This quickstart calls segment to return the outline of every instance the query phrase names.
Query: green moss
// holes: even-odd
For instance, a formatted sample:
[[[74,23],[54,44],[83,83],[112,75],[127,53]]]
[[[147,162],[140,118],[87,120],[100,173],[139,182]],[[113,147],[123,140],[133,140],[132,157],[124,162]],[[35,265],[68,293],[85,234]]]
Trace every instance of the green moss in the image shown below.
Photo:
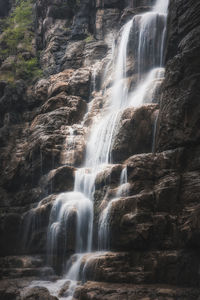
[[[21,56],[19,54],[15,68],[16,76],[16,78],[21,78],[25,80],[30,80],[33,78],[41,77],[43,74],[42,70],[40,69],[38,65],[38,61],[36,57],[26,60]]]
[[[33,18],[32,5],[31,0],[18,0],[16,4],[18,5],[16,7],[11,14],[4,22],[4,27],[3,36],[1,42],[2,45],[3,43],[4,56],[5,54],[5,48],[7,51],[6,55],[12,55],[17,53],[17,46],[18,46],[20,42],[24,47],[25,50],[29,50],[31,45],[31,42],[33,38],[34,34],[32,30],[33,22]]]
[[[33,13],[32,0],[16,0],[16,7],[8,18],[4,20],[3,29],[3,33],[0,42],[0,57],[3,62],[7,57],[13,55],[16,57],[16,61],[13,65],[12,71],[4,72],[5,78],[13,78],[17,79],[21,78],[25,80],[30,80],[33,78],[41,76],[42,74],[37,57],[33,57],[25,60],[22,56],[20,52],[29,52],[31,57],[33,56],[32,51],[32,42],[34,37],[33,24]]]
[[[92,41],[93,40],[93,36],[92,35],[88,35],[85,39],[85,42],[88,43]]]

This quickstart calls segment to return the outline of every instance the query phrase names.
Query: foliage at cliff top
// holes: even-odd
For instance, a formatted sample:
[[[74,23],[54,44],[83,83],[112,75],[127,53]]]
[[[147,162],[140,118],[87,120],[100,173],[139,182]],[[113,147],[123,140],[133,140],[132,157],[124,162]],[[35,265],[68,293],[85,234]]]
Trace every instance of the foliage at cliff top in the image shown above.
[[[14,57],[14,59],[11,59],[12,62],[9,70],[3,72],[1,77],[5,76],[5,79],[9,80],[13,80],[21,78],[25,80],[30,80],[36,77],[41,75],[41,70],[40,70],[33,43],[34,36],[33,25],[33,9],[32,0],[17,0],[16,5],[9,17],[5,19],[3,26],[3,32],[0,38],[0,60],[5,62],[5,61],[9,60],[9,57]]]

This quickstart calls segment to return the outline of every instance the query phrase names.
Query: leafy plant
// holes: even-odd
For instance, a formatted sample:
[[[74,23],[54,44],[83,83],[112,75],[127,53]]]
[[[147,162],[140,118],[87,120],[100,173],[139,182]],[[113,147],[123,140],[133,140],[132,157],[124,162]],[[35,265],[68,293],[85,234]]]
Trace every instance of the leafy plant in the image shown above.
[[[92,35],[88,35],[85,39],[85,42],[88,43],[92,41],[93,40],[93,36]]]
[[[0,42],[0,60],[3,61],[8,57],[14,55],[16,58],[15,62],[12,67],[12,71],[5,71],[5,77],[12,78],[22,78],[26,80],[30,80],[36,76],[41,76],[42,72],[39,66],[37,57],[33,57],[32,50],[32,42],[34,37],[33,26],[33,13],[32,0],[16,0],[16,6],[8,18],[4,22],[3,26],[3,31]],[[21,52],[29,52],[32,57],[28,59],[24,59]],[[14,74],[8,74],[9,72]]]
[[[36,57],[26,60],[21,56],[19,54],[18,59],[15,68],[15,74],[17,78],[21,78],[25,80],[29,80],[36,77],[41,77],[43,72],[42,71],[38,66],[38,61]]]
[[[28,50],[30,49],[30,45],[34,35],[32,30],[33,22],[32,4],[30,0],[24,1],[26,0],[18,0],[16,4],[16,7],[11,14],[5,21],[4,26],[4,30],[1,42],[2,45],[3,43],[4,56],[5,54],[5,49],[7,50],[6,55],[12,55],[17,53],[17,47],[20,42],[24,47],[24,49]]]

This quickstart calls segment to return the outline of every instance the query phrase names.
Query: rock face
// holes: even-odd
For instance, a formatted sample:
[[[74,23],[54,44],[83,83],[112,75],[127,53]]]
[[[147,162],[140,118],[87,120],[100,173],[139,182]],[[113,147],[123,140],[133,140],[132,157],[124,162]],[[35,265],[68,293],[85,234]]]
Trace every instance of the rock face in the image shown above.
[[[161,112],[159,118],[159,123],[157,145],[157,149],[160,151],[175,148],[184,145],[197,145],[199,142],[199,101],[199,72],[200,62],[198,54],[200,46],[200,42],[197,38],[200,24],[199,18],[197,17],[199,9],[199,2],[191,1],[190,5],[188,1],[183,1],[181,2],[171,3],[171,13],[169,19],[168,41],[169,45],[166,55],[167,55],[166,78],[163,88],[163,94],[161,104]],[[180,24],[178,30],[176,24]]]
[[[155,113],[157,109],[157,105],[150,105],[135,109],[128,109],[124,111],[119,125],[119,129],[116,135],[115,140],[112,151],[113,162],[116,163],[122,162],[129,157],[134,154],[143,153],[148,153],[152,151],[153,143],[153,131],[155,120]]]
[[[33,288],[29,290],[25,293],[24,294],[21,298],[23,300],[29,300],[27,299],[36,300],[40,300],[44,299],[51,300],[58,300],[58,298],[50,295],[49,291],[45,288],[41,287],[36,287],[34,288]]]
[[[101,214],[110,203],[108,219],[109,225],[109,251],[86,257],[87,264],[84,268],[85,283],[80,284],[74,295],[74,299],[90,299],[181,300],[197,300],[200,294],[199,275],[200,260],[199,256],[200,244],[200,206],[199,202],[200,188],[200,137],[199,78],[200,60],[199,56],[200,4],[194,0],[170,0],[167,30],[166,59],[166,74],[165,79],[155,97],[156,103],[144,105],[138,108],[128,108],[122,114],[112,147],[112,159],[114,164],[99,173],[95,182],[94,207],[94,227],[93,242],[94,250],[98,250],[98,232]],[[112,80],[111,67],[108,63],[112,53],[112,37],[133,15],[149,10],[155,1],[117,0],[91,1],[37,0],[34,7],[36,15],[35,25],[37,49],[41,51],[40,62],[46,76],[29,86],[21,79],[12,85],[5,81],[0,81],[0,234],[1,241],[0,254],[0,299],[42,299],[57,300],[46,289],[37,287],[27,291],[22,289],[28,286],[32,279],[45,278],[52,278],[53,270],[49,267],[44,269],[50,212],[57,196],[61,193],[73,190],[75,170],[84,164],[86,149],[86,142],[95,119],[106,110],[106,101],[109,96]],[[127,72],[130,90],[134,89],[137,79],[131,45],[131,41],[127,52],[128,60]],[[0,17],[7,15],[9,10],[9,1],[0,1]],[[127,168],[127,186],[120,186],[122,171]],[[74,250],[74,236],[70,235],[67,251],[71,254]],[[71,217],[72,229],[75,222],[75,212]],[[61,249],[63,242],[61,233],[60,242]],[[107,79],[102,83],[106,73]],[[118,194],[120,199],[114,201]]]

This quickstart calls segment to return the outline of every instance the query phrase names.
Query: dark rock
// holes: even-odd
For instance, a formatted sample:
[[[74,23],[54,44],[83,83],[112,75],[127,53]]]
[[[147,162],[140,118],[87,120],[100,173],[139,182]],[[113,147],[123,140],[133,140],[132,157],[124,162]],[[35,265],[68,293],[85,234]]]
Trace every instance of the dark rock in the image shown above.
[[[66,49],[61,61],[61,70],[69,69],[70,68],[77,69],[83,67],[84,58],[83,53],[85,46],[85,41],[81,41],[83,40],[79,41],[71,41],[67,44]]]
[[[74,173],[75,169],[71,167],[67,166],[62,166],[64,167],[60,167],[57,169],[50,171],[50,173],[42,178],[41,182],[39,183],[46,189],[47,189],[53,193],[59,193],[67,191],[71,191],[73,190],[74,182]]]
[[[107,283],[101,282],[94,282],[90,281],[92,282],[88,282],[82,287],[77,288],[74,297],[75,299],[94,300],[101,300],[102,298],[105,300],[114,300],[120,297],[120,300],[133,300],[131,299],[140,300],[150,300],[154,299],[173,300],[188,300],[188,296],[192,300],[196,300],[199,294],[199,289],[183,288],[172,286],[166,285],[168,286],[163,286],[142,285],[114,284]]]
[[[20,246],[19,236],[19,232],[21,223],[21,218],[20,214],[16,213],[8,213],[4,215],[2,214],[1,213],[0,224],[0,228],[2,243],[1,252],[0,250],[1,255],[8,255],[12,253],[17,253]]]
[[[200,92],[199,88],[200,84],[199,70],[200,66],[199,54],[200,44],[197,32],[199,32],[199,19],[198,17],[200,9],[199,3],[191,1],[190,3],[184,0],[173,5],[173,1],[171,1],[169,13],[168,38],[167,57],[166,78],[164,82],[162,99],[161,103],[161,107],[158,124],[157,145],[157,149],[160,151],[177,147],[182,145],[195,144],[199,143],[200,138],[199,135],[199,101],[198,101]]]
[[[7,82],[5,81],[0,81],[0,99],[4,94],[5,88],[7,84]]]
[[[121,118],[118,130],[116,134],[115,139],[112,150],[112,156],[113,162],[118,163],[123,161],[132,155],[139,153],[147,153],[152,151],[153,141],[153,134],[155,119],[154,113],[157,108],[157,105],[147,105],[137,109],[126,109],[122,115]]]
[[[24,292],[21,298],[21,300],[52,300],[58,300],[58,298],[50,295],[49,291],[46,288],[42,287],[35,287],[30,289],[26,292]]]
[[[170,10],[167,29],[168,33],[166,48],[166,79],[155,95],[154,102],[159,104],[145,105],[137,109],[127,109],[122,116],[113,147],[113,161],[122,163],[108,166],[96,176],[94,199],[94,222],[93,247],[95,251],[98,247],[98,228],[101,214],[109,204],[108,226],[111,250],[115,251],[87,254],[81,263],[80,273],[83,272],[83,281],[74,294],[74,299],[145,300],[197,300],[200,294],[199,287],[200,210],[199,205],[200,179],[199,114],[199,61],[200,4],[194,0],[170,0]],[[106,69],[111,53],[111,34],[119,31],[122,25],[136,14],[147,11],[155,2],[150,0],[115,0],[93,1],[37,0],[34,7],[35,17],[35,27],[37,50],[41,50],[40,61],[46,77],[27,87],[22,80],[12,85],[0,81],[0,192],[1,196],[0,215],[1,256],[7,256],[0,259],[1,270],[0,276],[7,279],[0,282],[0,298],[5,300],[34,299],[55,299],[45,288],[35,288],[26,292],[20,297],[23,288],[29,286],[32,280],[51,279],[53,275],[51,268],[44,268],[45,263],[43,257],[31,258],[25,254],[46,255],[47,233],[52,207],[59,193],[73,190],[75,166],[80,166],[84,163],[85,145],[94,119],[107,108],[107,101],[113,78],[110,68]],[[67,235],[64,230],[59,230],[57,251],[52,258],[52,264],[56,272],[61,273],[68,257],[75,252],[77,213],[75,209],[70,213]],[[127,78],[122,79],[128,83],[129,90],[133,91],[138,81],[136,51],[137,43],[132,30],[128,49]],[[126,166],[128,181],[125,187],[119,186],[121,173]],[[3,69],[9,69],[14,58],[10,57],[3,65]],[[18,48],[25,59],[31,58],[31,53]],[[152,154],[153,133],[156,133],[156,151]],[[68,281],[61,291],[60,295],[67,295]],[[146,61],[148,68],[152,66],[152,57],[150,54]],[[101,85],[106,70],[109,78]],[[155,121],[160,108],[157,127]],[[7,14],[3,5],[3,15]],[[152,44],[152,34],[148,40]],[[88,107],[90,112],[84,117]],[[91,106],[86,104],[92,99]],[[18,279],[10,281],[10,277]]]
[[[95,34],[95,38],[99,40],[103,39],[106,35],[106,34],[110,33],[110,28],[117,28],[118,26],[119,21],[120,17],[120,10],[116,8],[111,8],[109,9],[98,9],[96,15]]]
[[[0,17],[4,17],[7,16],[11,5],[11,1],[7,0],[0,0],[0,6],[1,8],[0,13]]]
[[[153,251],[149,252],[145,251],[146,252],[135,252],[129,253],[119,252],[106,252],[97,254],[89,254],[86,258],[87,263],[84,268],[84,277],[86,281],[94,280],[98,282],[120,283],[141,284],[152,284],[156,283],[161,284],[163,283],[171,285],[195,285],[198,287],[199,274],[198,276],[198,265],[196,267],[197,253],[193,252],[171,251]],[[194,277],[189,279],[190,271]]]

